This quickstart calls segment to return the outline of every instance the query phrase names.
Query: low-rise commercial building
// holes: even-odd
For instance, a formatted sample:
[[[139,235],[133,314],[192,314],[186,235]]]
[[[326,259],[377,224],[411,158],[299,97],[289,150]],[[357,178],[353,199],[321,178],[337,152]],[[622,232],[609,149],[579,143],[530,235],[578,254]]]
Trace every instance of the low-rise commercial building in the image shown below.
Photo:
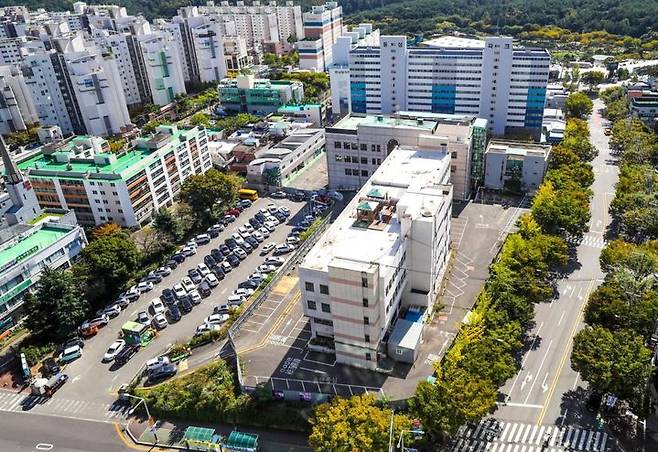
[[[316,127],[320,127],[323,126],[326,118],[326,107],[322,104],[305,104],[301,105],[284,105],[277,110],[277,113],[281,115],[285,118],[296,122],[309,123]]]
[[[500,190],[508,190],[514,192],[533,192],[539,187],[547,170],[551,147],[550,145],[537,144],[494,139],[489,142],[485,154],[485,171],[484,186],[489,189]]]
[[[423,319],[431,312],[449,259],[452,188],[450,184],[450,156],[445,152],[395,147],[307,255],[298,269],[304,314],[310,318],[312,339],[334,345],[337,363],[376,370],[379,357],[387,354],[387,342],[407,335],[393,332],[399,319]],[[403,348],[419,344],[412,338],[399,343],[403,362],[413,360]],[[390,357],[396,360],[397,348]]]
[[[175,126],[158,126],[155,136],[134,140],[132,148],[120,154],[110,154],[107,141],[98,137],[78,136],[43,146],[40,152],[18,163],[18,167],[31,183],[42,208],[57,208],[74,210],[80,223],[89,227],[111,221],[125,227],[135,227],[149,222],[152,214],[161,207],[171,205],[183,181],[191,175],[203,173],[212,167],[206,130],[198,127],[187,130],[180,130]]]
[[[242,75],[234,79],[223,79],[218,86],[219,99],[222,107],[227,111],[244,112],[263,115],[276,112],[278,108],[284,105],[301,103],[304,96],[303,85],[300,81],[256,79],[251,75]]]
[[[401,112],[396,116],[374,115],[348,115],[333,126],[326,128],[328,177],[330,188],[335,190],[346,189],[350,190],[359,189],[375,171],[386,157],[398,146],[413,146],[448,153],[451,158],[450,176],[454,189],[455,199],[464,200],[470,197],[474,180],[481,179],[479,173],[473,174],[474,168],[481,172],[481,165],[473,166],[473,162],[482,162],[486,143],[486,121],[464,115],[454,115],[417,112]]]

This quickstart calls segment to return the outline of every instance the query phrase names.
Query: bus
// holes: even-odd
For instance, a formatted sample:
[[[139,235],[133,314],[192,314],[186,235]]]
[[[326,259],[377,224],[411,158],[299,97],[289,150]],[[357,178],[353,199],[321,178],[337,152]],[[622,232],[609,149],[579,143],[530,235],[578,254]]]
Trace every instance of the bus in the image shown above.
[[[238,193],[240,199],[247,199],[252,201],[256,201],[258,198],[258,193],[256,190],[250,189],[240,189]]]

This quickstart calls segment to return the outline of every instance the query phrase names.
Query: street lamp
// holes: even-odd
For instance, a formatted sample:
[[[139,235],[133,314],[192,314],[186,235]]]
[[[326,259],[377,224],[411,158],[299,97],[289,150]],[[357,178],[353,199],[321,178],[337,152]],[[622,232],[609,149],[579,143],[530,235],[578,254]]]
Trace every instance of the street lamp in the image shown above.
[[[406,451],[405,450],[404,443],[404,433],[406,432],[413,433],[415,437],[416,436],[422,436],[426,433],[422,430],[418,429],[403,429],[400,433],[400,437],[398,442],[397,444],[397,448],[402,452]]]
[[[146,413],[149,421],[154,418],[151,417],[145,398],[140,397],[124,392],[121,396],[135,399],[140,401],[128,411],[128,415],[133,415],[138,407],[143,403],[145,407]],[[157,433],[157,429],[153,429],[155,422],[153,422],[152,431],[154,435],[154,447],[158,442]]]

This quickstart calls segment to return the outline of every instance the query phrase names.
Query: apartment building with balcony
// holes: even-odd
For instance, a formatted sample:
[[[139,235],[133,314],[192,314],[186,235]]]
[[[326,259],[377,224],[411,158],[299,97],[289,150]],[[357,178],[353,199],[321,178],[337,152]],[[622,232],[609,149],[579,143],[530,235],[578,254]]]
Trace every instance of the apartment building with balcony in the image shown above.
[[[296,43],[296,48],[299,53],[299,65],[301,69],[320,71],[325,71],[332,63],[332,58],[333,46],[336,42],[339,36],[343,34],[342,7],[336,2],[327,2],[323,5],[313,6],[310,12],[303,13],[304,38]]]
[[[396,146],[309,252],[298,268],[304,314],[310,319],[312,340],[332,344],[336,354],[336,362],[373,370],[377,368],[379,358],[390,355],[388,342],[400,335],[394,331],[411,316],[421,322],[432,310],[449,258],[452,187],[450,183],[450,157],[446,152]],[[415,347],[421,342],[422,327],[416,330]],[[391,358],[396,359],[396,351]]]

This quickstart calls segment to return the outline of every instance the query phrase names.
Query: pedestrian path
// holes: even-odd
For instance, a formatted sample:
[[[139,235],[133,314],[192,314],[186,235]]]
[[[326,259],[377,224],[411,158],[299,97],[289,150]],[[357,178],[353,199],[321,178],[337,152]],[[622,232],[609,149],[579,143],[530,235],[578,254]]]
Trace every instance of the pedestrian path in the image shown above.
[[[43,396],[34,396],[30,394],[10,392],[1,390],[0,393],[0,412],[33,412],[36,414],[46,414],[77,418],[114,421],[127,418],[129,406],[120,402],[106,403],[60,398],[55,394],[54,397],[50,398]]]
[[[604,238],[598,235],[592,234],[585,234],[582,238],[572,237],[567,239],[567,242],[573,245],[577,246],[582,244],[589,247],[601,249],[605,248],[607,243]]]
[[[570,451],[593,452],[606,452],[611,450],[607,433],[570,426],[563,427],[512,422],[499,422],[490,419],[482,421],[474,426],[463,426],[459,431],[450,452],[557,452]]]

